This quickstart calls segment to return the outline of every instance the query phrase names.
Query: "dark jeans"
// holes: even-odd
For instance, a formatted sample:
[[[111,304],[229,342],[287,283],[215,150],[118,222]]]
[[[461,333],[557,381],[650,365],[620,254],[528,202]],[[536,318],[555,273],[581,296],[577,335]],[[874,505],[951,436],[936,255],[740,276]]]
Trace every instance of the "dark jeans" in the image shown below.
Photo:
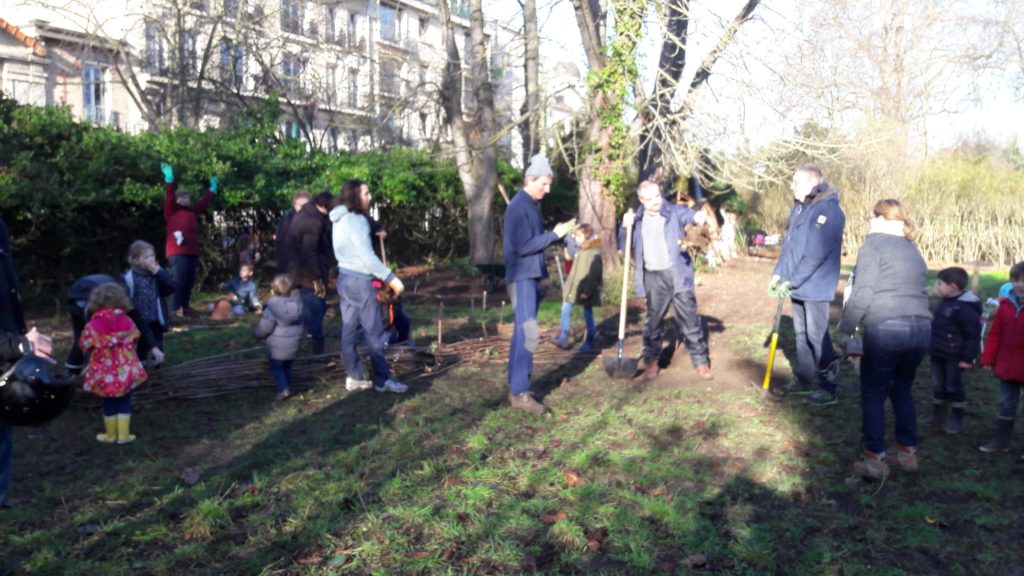
[[[301,287],[298,289],[303,304],[307,331],[314,340],[324,341],[323,323],[326,310],[326,303],[324,299],[317,297],[314,290],[309,288]]]
[[[1024,382],[999,379],[999,389],[1000,395],[998,407],[998,418],[1004,420],[1014,420],[1017,413],[1021,395],[1024,390]]]
[[[292,382],[292,360],[281,360],[269,359],[269,371],[274,379],[276,386],[276,391],[279,392],[290,389]]]
[[[514,325],[509,354],[508,381],[511,394],[518,395],[529,391],[532,369],[533,355],[539,343],[540,333],[537,321],[537,312],[541,296],[537,279],[525,279],[510,283],[507,287],[514,313]]]
[[[957,403],[964,403],[966,396],[965,391],[964,370],[958,366],[960,360],[940,357],[932,355],[930,360],[933,383],[933,398],[937,401]]]
[[[813,382],[817,373],[820,388],[832,394],[836,393],[836,383],[825,376],[825,369],[837,357],[828,330],[830,302],[808,301],[791,299],[792,312],[795,334],[797,363],[794,371],[796,376],[802,383],[809,384]]]
[[[120,414],[131,414],[131,393],[129,392],[123,396],[112,398],[103,398],[103,414],[108,417]]]
[[[341,344],[346,373],[350,378],[363,380],[363,366],[357,350],[358,345],[362,340],[367,347],[371,363],[373,384],[380,389],[390,377],[390,370],[384,354],[383,324],[379,305],[376,300],[376,291],[373,285],[371,276],[346,271],[338,278],[338,289],[340,296],[340,308],[342,319]]]
[[[677,337],[683,340],[689,353],[693,366],[709,364],[707,345],[700,322],[695,295],[692,290],[676,291],[671,269],[660,271],[644,271],[644,289],[646,293],[647,313],[643,335],[643,358],[645,362],[656,361],[660,355],[664,333],[663,320],[671,305],[677,325]]]
[[[71,304],[69,308],[72,323],[73,337],[70,351],[66,360],[65,365],[69,370],[84,370],[87,363],[87,359],[85,353],[78,347],[79,339],[86,323],[83,309],[75,304]]]
[[[930,345],[931,331],[930,319],[918,317],[900,317],[864,328],[864,354],[861,360],[860,382],[861,386],[862,430],[864,449],[879,455],[885,451],[885,399],[889,399],[892,405],[895,421],[895,439],[898,444],[909,447],[917,446],[916,414],[912,392],[912,387],[916,372]]]
[[[176,311],[180,309],[184,310],[189,308],[191,293],[197,277],[198,263],[198,255],[175,255],[168,258],[172,269],[176,287],[172,299],[172,310]]]

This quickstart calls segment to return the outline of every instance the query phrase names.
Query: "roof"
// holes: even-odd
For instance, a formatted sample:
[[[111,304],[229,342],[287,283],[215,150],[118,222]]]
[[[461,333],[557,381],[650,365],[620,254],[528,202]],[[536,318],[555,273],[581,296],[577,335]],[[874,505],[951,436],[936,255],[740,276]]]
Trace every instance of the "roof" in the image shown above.
[[[16,26],[0,17],[0,28],[8,33],[27,47],[31,48],[34,54],[41,57],[46,56],[47,52],[43,42],[29,36],[23,32]]]

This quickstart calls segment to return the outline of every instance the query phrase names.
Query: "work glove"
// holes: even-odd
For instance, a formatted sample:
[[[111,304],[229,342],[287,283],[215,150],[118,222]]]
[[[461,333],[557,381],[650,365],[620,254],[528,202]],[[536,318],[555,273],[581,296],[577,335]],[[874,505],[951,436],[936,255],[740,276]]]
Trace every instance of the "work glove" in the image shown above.
[[[396,297],[402,294],[404,290],[404,285],[402,281],[398,277],[394,277],[388,284],[388,285],[394,293]]]
[[[552,231],[560,238],[563,238],[574,231],[578,227],[577,218],[572,218],[571,220],[557,224]]]
[[[217,177],[211,177],[209,182],[209,186],[210,190],[213,194],[217,194],[218,190],[218,186],[219,180]]]
[[[784,281],[776,287],[777,296],[781,298],[789,298],[792,292],[792,287],[789,281]]]
[[[769,296],[773,298],[779,297],[777,288],[782,278],[778,275],[773,275],[770,280],[767,287]]]
[[[174,181],[173,170],[169,163],[163,162],[161,165],[161,170],[164,176],[165,183],[171,183]]]

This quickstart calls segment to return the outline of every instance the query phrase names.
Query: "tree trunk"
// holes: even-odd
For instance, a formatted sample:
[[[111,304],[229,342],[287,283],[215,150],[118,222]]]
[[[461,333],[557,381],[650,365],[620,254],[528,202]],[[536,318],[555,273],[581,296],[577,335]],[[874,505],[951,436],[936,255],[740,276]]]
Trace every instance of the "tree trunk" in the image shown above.
[[[523,118],[519,128],[521,133],[523,146],[523,164],[524,168],[529,165],[530,158],[541,149],[540,136],[540,119],[539,50],[539,39],[537,25],[536,0],[525,0],[523,4],[525,47],[524,65],[525,69],[525,99],[520,111]]]
[[[438,0],[438,7],[446,24],[444,33],[447,61],[441,91],[441,97],[446,113],[446,122],[452,135],[456,165],[467,201],[470,250],[470,263],[492,263],[495,259],[494,227],[492,213],[493,198],[497,182],[496,150],[493,136],[495,132],[495,117],[493,103],[493,88],[490,82],[481,0],[470,0],[470,32],[473,54],[472,73],[469,79],[475,101],[473,123],[467,123],[464,117],[462,99],[464,78],[449,7],[447,0]]]

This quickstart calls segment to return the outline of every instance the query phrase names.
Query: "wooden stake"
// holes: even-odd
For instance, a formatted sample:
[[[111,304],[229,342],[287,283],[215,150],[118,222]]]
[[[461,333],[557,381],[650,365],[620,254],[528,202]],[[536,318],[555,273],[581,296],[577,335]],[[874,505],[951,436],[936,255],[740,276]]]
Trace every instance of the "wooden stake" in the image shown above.
[[[482,305],[482,311],[486,313],[487,305],[487,297],[488,293],[487,290],[483,290]]]

